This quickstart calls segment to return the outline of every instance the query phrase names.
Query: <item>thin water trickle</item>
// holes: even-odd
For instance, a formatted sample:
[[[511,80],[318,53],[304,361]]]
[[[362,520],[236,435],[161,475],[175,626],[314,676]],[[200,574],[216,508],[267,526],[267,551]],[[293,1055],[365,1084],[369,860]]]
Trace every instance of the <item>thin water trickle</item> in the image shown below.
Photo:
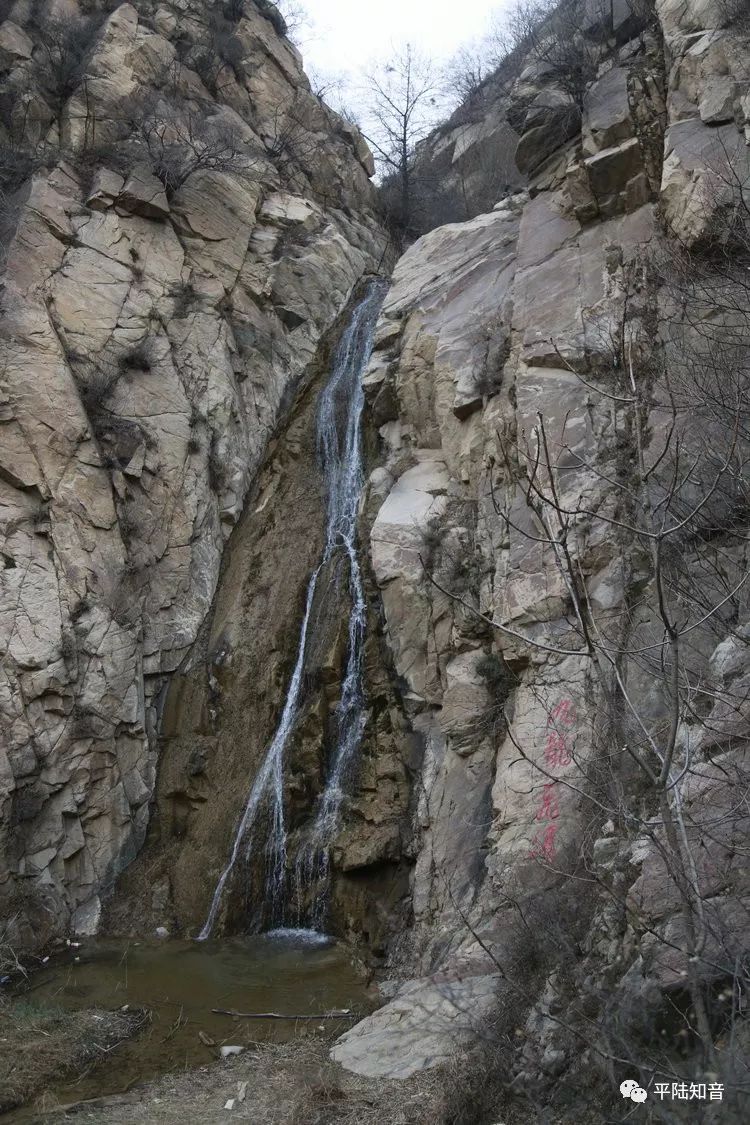
[[[347,662],[342,686],[334,748],[325,785],[316,805],[312,822],[294,865],[295,922],[302,923],[306,888],[312,888],[312,904],[305,912],[313,932],[324,928],[329,880],[329,847],[338,827],[347,782],[362,738],[365,721],[362,665],[366,623],[366,600],[356,541],[357,521],[363,478],[361,420],[364,398],[362,376],[372,350],[373,333],[387,285],[375,279],[355,308],[334,355],[331,375],[321,396],[317,416],[317,438],[326,494],[326,534],[321,561],[310,579],[295,665],[279,725],[249,795],[237,829],[230,856],[216,886],[210,909],[197,940],[204,940],[211,935],[227,884],[246,843],[249,852],[254,827],[262,809],[269,807],[270,829],[266,847],[266,913],[273,927],[282,928],[287,921],[287,833],[283,799],[285,752],[301,708],[303,675],[312,607],[320,571],[342,550],[348,566],[350,605]]]
[[[278,727],[260,770],[250,791],[235,837],[229,860],[218,881],[207,918],[197,940],[206,940],[212,932],[225,887],[238,860],[244,840],[248,835],[266,798],[270,798],[272,827],[266,849],[269,860],[269,874],[272,896],[278,895],[277,872],[281,872],[282,885],[286,856],[286,836],[283,800],[283,753],[298,712],[307,637],[313,600],[320,567],[313,573],[308,586],[306,604],[294,670]]]

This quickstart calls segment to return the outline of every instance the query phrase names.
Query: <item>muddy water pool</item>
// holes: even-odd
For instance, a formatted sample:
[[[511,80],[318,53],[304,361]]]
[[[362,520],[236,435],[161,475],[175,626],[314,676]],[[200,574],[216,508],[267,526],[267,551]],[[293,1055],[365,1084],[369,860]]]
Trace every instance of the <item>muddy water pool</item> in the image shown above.
[[[218,1008],[250,1013],[273,1013],[301,1017],[348,1010],[353,1015],[363,1014],[373,1007],[362,971],[354,965],[348,950],[329,939],[302,931],[281,931],[276,933],[203,942],[174,940],[130,942],[93,940],[67,952],[54,964],[31,977],[28,994],[35,1002],[70,1009],[92,1008],[117,1009],[125,1005],[149,1010],[149,1018],[140,1034],[108,1053],[103,1064],[49,1092],[49,1101],[64,1104],[121,1092],[164,1073],[205,1065],[218,1057],[222,1046],[237,1045],[247,1047],[258,1041],[276,1041],[350,1027],[352,1018],[318,1020],[238,1019],[211,1011]],[[2,1120],[32,1120],[27,1111],[17,1111]]]

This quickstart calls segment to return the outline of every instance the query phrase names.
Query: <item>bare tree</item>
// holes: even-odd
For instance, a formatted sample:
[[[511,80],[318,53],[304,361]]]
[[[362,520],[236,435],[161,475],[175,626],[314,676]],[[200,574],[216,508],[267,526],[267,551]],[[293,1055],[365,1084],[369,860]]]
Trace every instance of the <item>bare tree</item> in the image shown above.
[[[493,69],[494,61],[483,40],[464,45],[453,55],[444,68],[443,77],[446,95],[455,106],[461,105],[476,98],[486,80]]]
[[[163,182],[168,196],[178,190],[193,173],[199,170],[227,172],[239,175],[249,175],[261,162],[260,154],[252,150],[233,126],[219,119],[206,117],[188,106],[178,107],[161,98],[155,97],[141,102],[133,116],[135,140],[145,148],[156,176]]]
[[[38,37],[43,65],[44,78],[50,93],[57,103],[61,104],[71,95],[78,85],[82,76],[86,57],[95,25],[91,18],[68,15],[48,16],[40,22]]]
[[[496,32],[496,44],[507,53],[520,48],[526,53],[528,59],[544,67],[547,82],[557,85],[580,110],[586,90],[596,77],[597,69],[601,56],[601,47],[596,36],[587,35],[583,29],[587,17],[596,12],[596,7],[588,8],[583,0],[566,0],[559,4],[554,0],[520,0],[506,15],[504,26]],[[602,20],[607,19],[602,2]]]
[[[405,233],[411,226],[413,167],[413,156],[417,143],[426,136],[433,124],[438,95],[438,86],[430,60],[421,55],[410,43],[383,65],[366,76],[367,125],[365,135],[383,172],[394,178],[398,186],[397,223]]]
[[[275,6],[282,18],[283,26],[283,33],[298,46],[309,30],[311,23],[310,16],[303,4],[295,0],[276,0]]]
[[[269,156],[285,183],[300,187],[299,178],[306,180],[306,190],[312,190],[317,195],[315,184],[316,174],[321,168],[318,140],[320,121],[315,119],[324,111],[306,96],[298,92],[286,102],[278,104],[263,139]],[[320,198],[325,203],[325,192]]]

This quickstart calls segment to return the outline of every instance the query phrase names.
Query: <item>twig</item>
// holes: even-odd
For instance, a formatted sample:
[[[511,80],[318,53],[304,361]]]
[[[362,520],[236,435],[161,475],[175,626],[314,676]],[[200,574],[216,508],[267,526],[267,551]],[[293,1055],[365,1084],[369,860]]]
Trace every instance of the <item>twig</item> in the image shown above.
[[[281,1014],[273,1012],[255,1013],[241,1012],[234,1010],[219,1009],[213,1008],[212,1013],[225,1015],[239,1018],[256,1019],[301,1020],[350,1019],[355,1021],[360,1016],[347,1010],[335,1010],[322,1014],[311,1014],[297,1015]]]

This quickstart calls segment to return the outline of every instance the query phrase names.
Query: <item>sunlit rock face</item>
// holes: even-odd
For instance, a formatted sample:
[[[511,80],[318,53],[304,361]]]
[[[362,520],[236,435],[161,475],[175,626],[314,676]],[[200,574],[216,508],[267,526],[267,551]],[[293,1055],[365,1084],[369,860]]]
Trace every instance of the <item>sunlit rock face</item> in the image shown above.
[[[72,930],[91,933],[98,924],[102,896],[142,844],[154,790],[161,705],[167,680],[188,654],[214,597],[223,552],[272,437],[308,374],[320,340],[339,316],[361,276],[378,265],[386,242],[372,211],[371,158],[360,136],[315,98],[277,13],[250,2],[220,11],[208,3],[87,6],[86,17],[67,5],[43,18],[19,2],[0,28],[0,58],[6,105],[2,137],[17,164],[5,162],[0,422],[0,634],[3,657],[0,687],[0,899],[20,945]]]

